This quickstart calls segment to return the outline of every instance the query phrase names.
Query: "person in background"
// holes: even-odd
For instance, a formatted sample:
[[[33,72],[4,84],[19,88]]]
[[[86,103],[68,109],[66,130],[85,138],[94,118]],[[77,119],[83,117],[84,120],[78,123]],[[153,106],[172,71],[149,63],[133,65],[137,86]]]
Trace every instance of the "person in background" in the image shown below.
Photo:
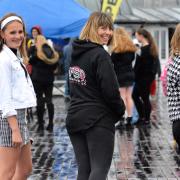
[[[136,61],[134,69],[135,73],[135,85],[134,87],[132,96],[137,110],[139,115],[139,119],[136,123],[148,124],[150,123],[151,105],[149,97],[150,93],[150,88],[153,81],[157,72],[158,54],[157,46],[156,45],[154,40],[152,36],[146,29],[140,28],[140,29],[136,31],[136,37],[141,44],[142,44],[140,53],[136,55]]]
[[[136,61],[136,55],[139,54],[141,45],[141,43],[137,40],[135,36],[135,32],[132,33],[132,38],[133,42],[137,49],[136,53],[135,54],[135,60],[133,62],[133,68],[134,70],[134,66]],[[131,124],[134,124],[138,121],[139,117],[135,104],[133,107],[133,112]],[[135,82],[133,85],[133,89],[134,87]]]
[[[77,180],[105,180],[111,164],[114,146],[115,123],[123,116],[125,109],[123,101],[120,96],[119,87],[110,56],[102,46],[111,43],[113,28],[113,23],[111,19],[107,14],[99,12],[93,12],[90,16],[80,35],[80,39],[73,42],[72,59],[69,70],[70,95],[71,99],[66,121],[67,130],[74,149],[78,167],[78,175]]]
[[[114,31],[114,42],[113,44],[111,57],[113,62],[115,71],[116,73],[119,84],[119,90],[122,98],[125,104],[127,113],[126,124],[127,125],[131,125],[132,118],[133,104],[132,95],[132,91],[134,80],[134,73],[133,69],[132,64],[135,58],[136,46],[134,45],[132,40],[128,32],[123,28],[116,28]],[[117,129],[119,126],[118,124]]]
[[[53,129],[54,110],[54,106],[52,100],[53,85],[54,79],[54,72],[58,65],[59,56],[57,52],[50,46],[44,36],[40,35],[39,34],[36,38],[35,42],[35,46],[31,46],[31,47],[29,51],[30,59],[29,63],[33,66],[32,74],[31,76],[36,94],[37,98],[37,115],[39,127],[38,125],[38,131],[40,131],[44,130],[44,118],[45,104],[46,102],[48,112],[49,120],[48,127],[47,125],[47,130],[52,131]]]
[[[180,83],[179,85],[180,79],[180,36],[180,25],[179,23],[176,27],[174,34],[171,40],[171,61],[168,65],[167,72],[167,91],[168,105],[169,117],[172,122],[172,129],[173,135],[175,140],[178,145],[178,150],[180,146],[180,103],[180,98],[179,100],[180,94]]]
[[[64,46],[63,51],[63,60],[65,75],[65,82],[66,80],[65,85],[65,94],[64,92],[65,97],[65,101],[69,101],[70,99],[69,83],[68,76],[69,68],[71,60],[72,50],[72,43],[74,39],[72,39],[74,38],[70,39],[68,44]]]
[[[31,46],[35,46],[35,40],[37,36],[38,35],[42,35],[42,31],[41,27],[37,25],[38,26],[33,26],[31,29],[31,40],[30,38],[27,44],[27,48],[30,49]]]
[[[31,28],[31,34],[30,38],[27,33],[26,35],[27,41],[27,47],[28,57],[29,55],[29,51],[32,46],[35,46],[35,40],[37,36],[37,35],[41,35],[42,34],[42,30],[40,26],[35,26]],[[33,120],[33,113],[32,108],[28,108],[27,111],[27,118],[29,122]],[[32,66],[29,62],[27,65],[26,63],[26,68],[31,78],[32,72]]]
[[[23,21],[21,17],[13,13],[10,13],[2,18],[0,22],[0,109],[1,113],[0,122],[0,179],[3,180],[11,179],[16,180],[25,180],[30,174],[32,170],[31,144],[27,125],[26,114],[26,109],[30,107],[36,106],[36,98],[31,80],[29,76],[24,63],[27,63],[28,61],[26,49],[25,32],[25,26]]]

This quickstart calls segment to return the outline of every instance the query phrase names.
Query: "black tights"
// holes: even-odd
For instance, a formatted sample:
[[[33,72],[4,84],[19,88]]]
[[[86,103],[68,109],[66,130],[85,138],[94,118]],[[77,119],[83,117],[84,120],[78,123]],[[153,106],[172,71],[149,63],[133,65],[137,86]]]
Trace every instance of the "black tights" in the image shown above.
[[[175,139],[179,147],[180,147],[180,120],[176,120],[178,121],[174,121],[173,124],[172,128],[173,132],[174,139]]]
[[[145,82],[137,83],[135,84],[132,95],[136,108],[138,112],[139,116],[141,119],[150,120],[151,109],[151,105],[149,97],[150,95],[150,88],[152,81],[143,81]]]
[[[71,134],[70,133],[70,137],[74,150],[78,166],[78,175],[77,180],[106,180],[107,175],[111,164],[114,147],[114,133],[107,129],[102,127],[94,127],[82,133],[82,132]]]

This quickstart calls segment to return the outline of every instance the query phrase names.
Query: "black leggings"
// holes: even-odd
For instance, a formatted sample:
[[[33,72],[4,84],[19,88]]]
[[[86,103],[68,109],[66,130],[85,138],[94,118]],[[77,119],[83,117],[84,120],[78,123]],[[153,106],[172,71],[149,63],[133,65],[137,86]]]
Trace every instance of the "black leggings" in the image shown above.
[[[150,100],[149,98],[150,94],[150,88],[152,81],[145,81],[141,83],[136,83],[134,87],[132,95],[134,102],[135,105],[138,112],[139,116],[141,119],[150,120],[151,108],[152,110]]]
[[[78,175],[77,180],[106,180],[107,175],[111,164],[114,147],[114,133],[107,129],[102,127],[94,127],[82,133],[82,132],[71,134],[70,133],[70,137],[74,150],[78,166]]]
[[[53,84],[45,84],[38,82],[33,82],[34,87],[37,99],[37,106],[44,106],[44,103],[51,104],[52,104],[52,96],[53,88]]]
[[[44,119],[45,103],[46,103],[48,111],[49,120],[49,124],[53,124],[54,114],[54,106],[52,102],[52,96],[53,88],[53,84],[45,84],[38,82],[33,82],[34,87],[37,99],[37,112],[38,122],[40,126],[43,126],[44,122],[44,121],[43,117]]]
[[[180,147],[180,120],[176,120],[178,121],[174,121],[173,124],[172,128],[173,132],[174,139],[175,139],[179,147]]]

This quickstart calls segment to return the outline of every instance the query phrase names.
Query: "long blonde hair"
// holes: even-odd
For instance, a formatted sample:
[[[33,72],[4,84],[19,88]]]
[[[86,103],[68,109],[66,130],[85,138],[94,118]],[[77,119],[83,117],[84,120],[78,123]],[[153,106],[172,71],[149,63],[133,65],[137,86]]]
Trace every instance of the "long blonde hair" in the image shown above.
[[[135,45],[134,45],[132,40],[129,34],[125,29],[126,28],[120,27],[118,29],[117,27],[114,31],[113,43],[112,48],[112,52],[118,53],[131,52],[135,52],[137,50]]]
[[[24,34],[24,38],[22,43],[20,47],[19,46],[19,50],[24,62],[24,64],[28,64],[29,60],[28,55],[27,57],[26,44],[26,34],[25,25],[23,19],[21,17],[14,13],[9,13],[3,17],[0,21],[0,25],[1,24],[3,20],[11,16],[15,16],[19,17],[22,21],[23,28]],[[4,41],[2,37],[1,36],[1,32],[0,34],[0,52],[1,52],[3,47]],[[6,24],[5,27],[1,30],[0,31],[5,31],[7,26]]]
[[[53,53],[53,57],[49,58],[45,55],[42,49],[43,45],[46,44],[49,46],[50,46],[47,41],[45,37],[42,35],[37,35],[35,42],[35,45],[37,49],[37,55],[39,59],[43,61],[47,64],[53,64],[57,63],[57,62],[59,59],[59,55],[55,50],[52,46],[51,49]]]
[[[170,43],[171,47],[171,54],[172,56],[176,55],[180,55],[180,22],[176,27],[176,28]]]
[[[107,28],[105,27],[109,27],[109,29],[113,30],[113,22],[110,16],[104,13],[99,12],[95,12],[93,13],[92,13],[87,22],[83,28],[80,34],[80,39],[83,40],[90,40],[92,42],[100,44],[101,41],[100,40],[97,32],[99,27],[102,27],[100,26]],[[110,39],[109,44],[111,41]]]

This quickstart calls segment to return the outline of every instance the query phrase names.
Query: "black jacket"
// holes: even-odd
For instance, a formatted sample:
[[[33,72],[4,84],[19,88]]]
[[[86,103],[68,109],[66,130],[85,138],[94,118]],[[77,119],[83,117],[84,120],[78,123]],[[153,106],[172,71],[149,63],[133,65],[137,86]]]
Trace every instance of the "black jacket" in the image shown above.
[[[132,63],[135,58],[135,53],[133,52],[126,52],[122,53],[112,53],[111,57],[114,65],[114,69],[116,73],[120,87],[125,87],[132,86],[134,82],[134,71],[132,65]]]
[[[109,55],[104,49],[101,45],[86,41],[78,40],[73,43],[72,61],[70,65],[69,74],[70,91],[71,99],[70,106],[68,112],[66,123],[67,129],[70,133],[85,130],[95,125],[99,126],[103,126],[112,130],[113,130],[114,124],[116,122],[121,118],[124,113],[125,109],[124,104],[120,96],[118,88],[118,84],[115,73],[112,66],[111,59]]]
[[[155,79],[155,76],[157,72],[158,60],[158,58],[153,57],[151,54],[150,49],[150,45],[146,45],[146,46],[141,47],[141,54],[136,56],[136,61],[134,69],[135,73],[135,81],[138,82],[146,81],[151,81]]]
[[[45,84],[53,84],[54,78],[54,70],[57,68],[58,64],[58,63],[51,65],[47,64],[43,61],[38,58],[37,55],[37,51],[35,47],[36,46],[32,46],[29,51],[30,60],[29,62],[32,66],[32,73],[31,77],[33,82],[37,82]]]

